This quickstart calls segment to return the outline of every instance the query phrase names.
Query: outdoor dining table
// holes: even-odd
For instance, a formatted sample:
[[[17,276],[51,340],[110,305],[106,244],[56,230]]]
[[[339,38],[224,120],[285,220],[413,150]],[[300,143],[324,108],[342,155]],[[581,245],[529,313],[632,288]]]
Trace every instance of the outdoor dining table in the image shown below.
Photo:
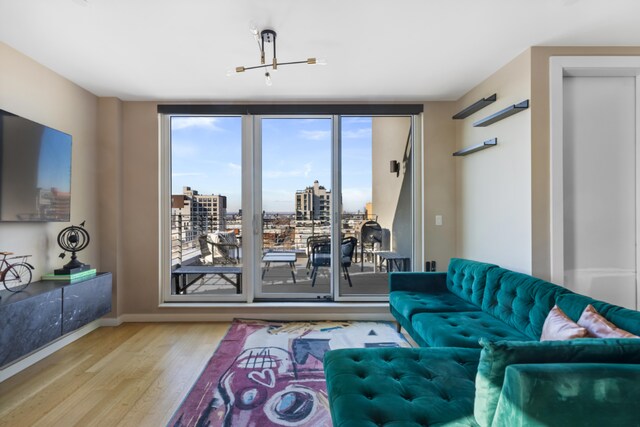
[[[289,265],[291,269],[291,273],[294,285],[296,282],[296,276],[295,278],[296,270],[295,263],[298,255],[294,252],[284,252],[274,251],[272,252],[268,252],[264,255],[262,260],[265,264],[264,268],[262,272],[262,279],[264,279],[265,273],[270,269],[271,263],[285,263]]]

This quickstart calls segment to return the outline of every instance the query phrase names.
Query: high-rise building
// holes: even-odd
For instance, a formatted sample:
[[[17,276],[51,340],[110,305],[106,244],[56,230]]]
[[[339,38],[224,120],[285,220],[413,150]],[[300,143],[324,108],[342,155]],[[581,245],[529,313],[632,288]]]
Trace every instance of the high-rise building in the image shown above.
[[[172,195],[172,215],[175,221],[177,216],[181,216],[183,230],[188,233],[184,234],[187,239],[192,238],[198,233],[205,233],[220,230],[224,231],[226,227],[225,221],[227,205],[227,200],[226,196],[220,195],[200,195],[197,190],[193,190],[186,185],[183,189],[183,194],[177,195]]]
[[[318,180],[315,180],[313,185],[301,190],[296,191],[296,199],[295,203],[296,209],[296,220],[317,220],[330,221],[331,191],[320,185],[319,184]]]

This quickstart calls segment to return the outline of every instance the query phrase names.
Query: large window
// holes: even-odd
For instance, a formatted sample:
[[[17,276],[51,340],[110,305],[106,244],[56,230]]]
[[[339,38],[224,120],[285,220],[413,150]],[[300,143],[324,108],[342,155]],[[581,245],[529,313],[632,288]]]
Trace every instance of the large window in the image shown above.
[[[415,263],[421,264],[419,249],[415,238],[419,205],[416,188],[416,115],[383,116],[359,115],[264,115],[162,114],[163,153],[162,220],[164,234],[162,255],[163,301],[254,302],[263,301],[379,301],[388,298],[387,278],[389,271],[412,270]]]

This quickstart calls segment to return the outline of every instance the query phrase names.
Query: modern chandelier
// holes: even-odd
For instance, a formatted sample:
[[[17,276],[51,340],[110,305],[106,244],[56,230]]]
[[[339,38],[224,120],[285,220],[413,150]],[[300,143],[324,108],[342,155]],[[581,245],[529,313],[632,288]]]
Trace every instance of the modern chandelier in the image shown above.
[[[260,56],[260,65],[246,67],[240,66],[228,71],[227,74],[229,76],[244,72],[248,70],[259,69],[264,70],[265,82],[267,86],[272,86],[271,71],[277,71],[279,67],[289,65],[299,64],[318,65],[326,65],[326,61],[312,57],[305,60],[285,62],[278,62],[276,52],[276,39],[277,35],[275,31],[271,29],[266,29],[259,31],[253,24],[250,29],[258,45]],[[265,45],[273,44],[272,50],[273,54],[272,59],[268,64],[266,60]]]

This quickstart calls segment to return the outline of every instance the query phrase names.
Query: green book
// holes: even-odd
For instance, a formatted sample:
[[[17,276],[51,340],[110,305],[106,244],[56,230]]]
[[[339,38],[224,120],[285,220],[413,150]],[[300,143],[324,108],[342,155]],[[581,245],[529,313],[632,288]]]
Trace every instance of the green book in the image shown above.
[[[42,276],[42,280],[50,280],[71,281],[75,281],[92,277],[96,275],[96,269],[91,269],[85,271],[69,275],[57,275],[52,273],[48,274]]]

